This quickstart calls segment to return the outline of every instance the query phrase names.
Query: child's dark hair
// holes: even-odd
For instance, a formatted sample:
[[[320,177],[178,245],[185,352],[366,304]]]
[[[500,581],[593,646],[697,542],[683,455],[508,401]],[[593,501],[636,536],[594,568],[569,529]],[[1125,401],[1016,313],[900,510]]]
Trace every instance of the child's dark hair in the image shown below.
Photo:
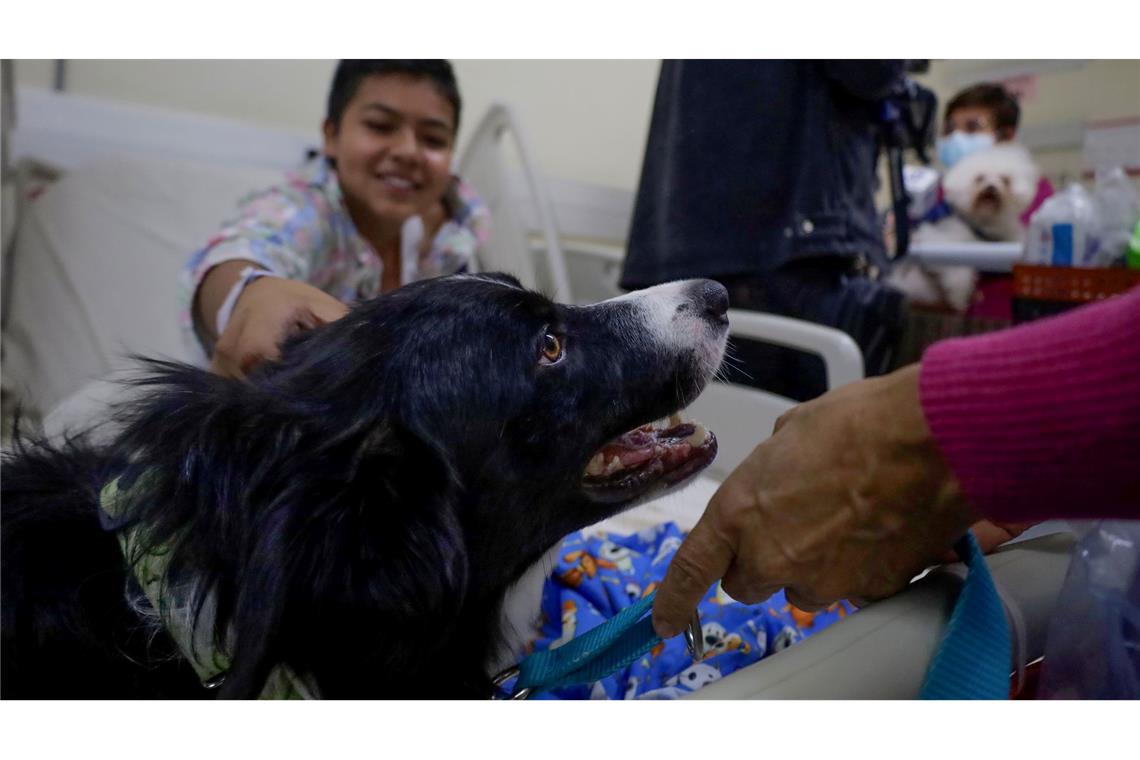
[[[334,126],[339,126],[345,110],[364,78],[372,75],[401,74],[429,80],[453,107],[455,118],[455,128],[458,132],[461,107],[461,99],[452,66],[447,60],[433,59],[407,60],[383,60],[349,59],[338,62],[328,97],[326,117]]]
[[[1008,129],[1011,133],[1017,129],[1020,116],[1020,108],[1016,99],[1000,84],[980,83],[967,88],[954,96],[947,105],[945,113],[948,115],[958,108],[973,107],[987,108],[994,116],[996,130]]]

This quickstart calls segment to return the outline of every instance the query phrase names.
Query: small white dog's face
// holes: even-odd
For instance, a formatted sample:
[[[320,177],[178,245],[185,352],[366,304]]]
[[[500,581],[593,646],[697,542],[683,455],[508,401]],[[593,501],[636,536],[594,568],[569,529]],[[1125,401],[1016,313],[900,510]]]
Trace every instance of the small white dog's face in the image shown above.
[[[1039,174],[1026,149],[1019,145],[1006,143],[985,151],[969,155],[956,164],[944,177],[943,186],[946,199],[960,217],[992,240],[1011,241],[1020,239],[1021,233],[1019,218],[1031,204],[1036,194]]]

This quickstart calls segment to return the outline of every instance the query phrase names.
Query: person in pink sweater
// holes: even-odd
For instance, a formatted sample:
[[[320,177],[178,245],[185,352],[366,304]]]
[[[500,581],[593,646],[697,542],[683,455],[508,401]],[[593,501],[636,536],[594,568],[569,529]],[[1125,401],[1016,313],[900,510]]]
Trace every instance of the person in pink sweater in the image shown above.
[[[777,421],[773,436],[759,445],[714,494],[704,514],[676,554],[657,593],[653,616],[657,633],[668,637],[682,631],[703,593],[720,578],[725,592],[741,602],[756,603],[785,587],[788,601],[803,610],[815,610],[841,598],[859,602],[884,597],[901,590],[922,568],[936,562],[970,526],[983,519],[1000,523],[1060,518],[1140,518],[1140,288],[1129,293],[1052,318],[995,333],[943,341],[928,348],[921,362],[887,375],[850,384],[790,410]]]

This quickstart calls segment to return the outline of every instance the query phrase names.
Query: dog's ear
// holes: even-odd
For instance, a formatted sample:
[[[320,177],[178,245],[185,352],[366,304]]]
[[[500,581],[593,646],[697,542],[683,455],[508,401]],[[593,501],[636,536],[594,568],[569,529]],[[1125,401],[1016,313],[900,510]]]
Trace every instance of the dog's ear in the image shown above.
[[[299,674],[312,673],[323,695],[359,690],[387,657],[408,657],[399,636],[417,637],[411,652],[429,650],[431,636],[445,641],[463,604],[467,582],[467,553],[457,509],[458,490],[446,462],[431,447],[404,429],[385,425],[313,451],[306,465],[299,467],[289,486],[265,512],[246,571],[242,575],[232,620],[232,663],[220,696],[244,698],[256,697],[275,665],[287,663]]]

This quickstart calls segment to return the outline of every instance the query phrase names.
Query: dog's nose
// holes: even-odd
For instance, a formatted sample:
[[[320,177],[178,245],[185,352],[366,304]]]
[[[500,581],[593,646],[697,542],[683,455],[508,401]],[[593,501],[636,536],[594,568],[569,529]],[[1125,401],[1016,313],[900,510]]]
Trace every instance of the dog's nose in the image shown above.
[[[727,311],[729,307],[729,298],[727,289],[718,282],[707,280],[700,285],[697,297],[702,313],[710,317],[716,322],[727,323]]]

